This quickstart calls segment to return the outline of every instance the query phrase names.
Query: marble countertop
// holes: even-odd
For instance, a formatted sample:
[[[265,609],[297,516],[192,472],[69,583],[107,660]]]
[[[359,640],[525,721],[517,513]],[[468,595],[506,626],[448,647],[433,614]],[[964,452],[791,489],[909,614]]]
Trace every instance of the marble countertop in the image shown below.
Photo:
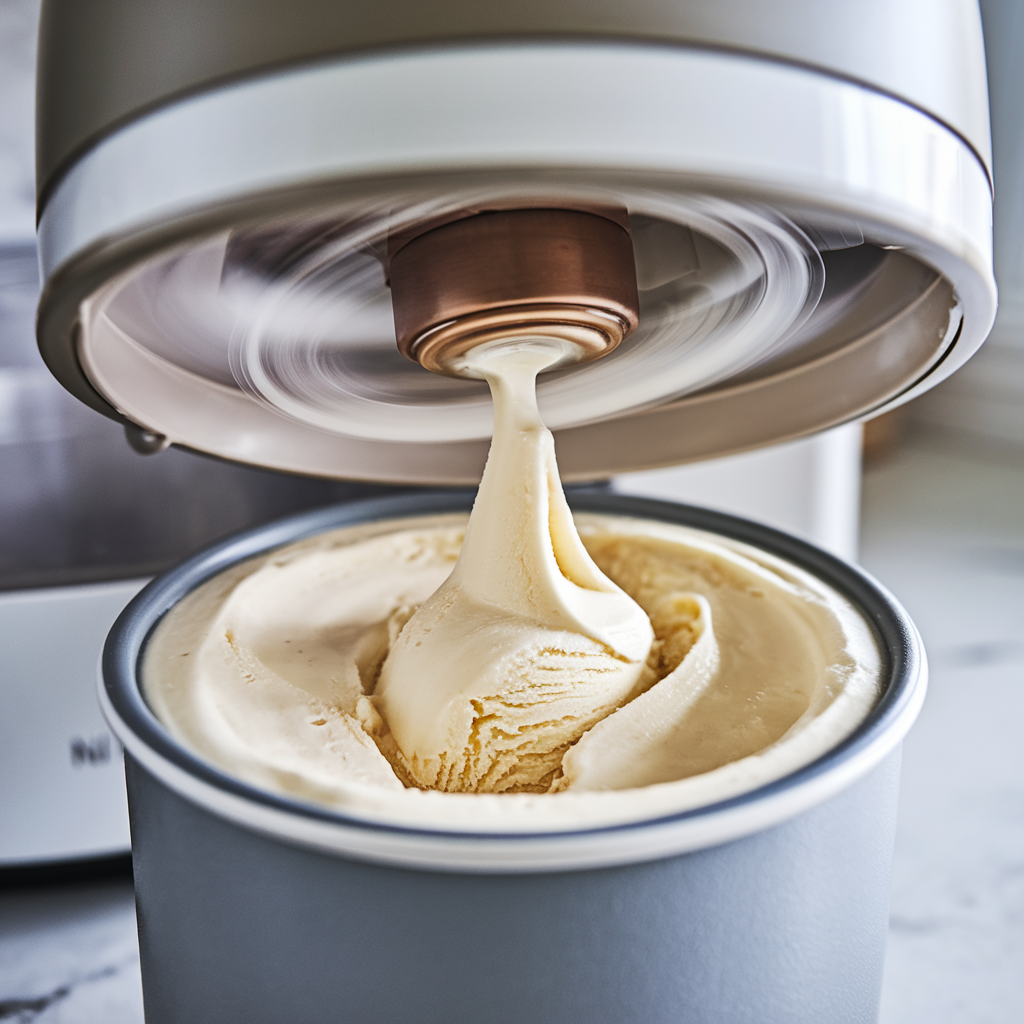
[[[897,594],[919,626],[928,651],[931,672],[928,700],[905,744],[881,1024],[1016,1024],[1024,1019],[1024,746],[1020,737],[1024,711],[1024,449],[975,448],[935,434],[925,436],[865,474],[862,562]]]
[[[141,1024],[143,1017],[133,890],[130,879],[7,889],[0,893],[0,1021],[21,1024]]]
[[[1024,703],[1024,453],[969,449],[926,436],[915,440],[866,473],[862,561],[902,599],[924,635],[932,666],[930,695],[921,718],[906,743],[881,1024],[1014,1024],[1024,1019],[1024,755],[1019,733]],[[138,1024],[143,1020],[131,881],[109,880],[0,890],[0,1020],[22,1024]]]

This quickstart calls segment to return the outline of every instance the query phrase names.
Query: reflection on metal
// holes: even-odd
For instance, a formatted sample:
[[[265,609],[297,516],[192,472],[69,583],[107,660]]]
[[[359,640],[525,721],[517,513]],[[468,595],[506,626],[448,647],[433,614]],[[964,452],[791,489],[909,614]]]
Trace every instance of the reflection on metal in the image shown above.
[[[138,453],[144,455],[158,454],[166,449],[170,443],[166,436],[154,433],[131,423],[125,423],[125,430],[126,438],[131,448]]]

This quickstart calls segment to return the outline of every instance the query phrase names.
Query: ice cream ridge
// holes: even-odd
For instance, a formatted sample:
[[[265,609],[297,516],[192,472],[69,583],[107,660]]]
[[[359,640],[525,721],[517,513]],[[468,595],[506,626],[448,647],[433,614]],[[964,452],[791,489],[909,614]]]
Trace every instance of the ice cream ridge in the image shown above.
[[[655,521],[592,515],[573,518],[559,481],[553,438],[538,413],[534,378],[561,358],[558,348],[526,341],[473,349],[462,372],[488,380],[494,403],[494,439],[472,513],[368,524],[314,537],[235,567],[203,585],[169,613],[148,645],[142,672],[148,701],[170,731],[204,758],[257,785],[368,818],[484,829],[611,823],[693,807],[757,787],[815,759],[851,732],[877,701],[881,659],[867,623],[841,595],[794,565],[725,538]]]

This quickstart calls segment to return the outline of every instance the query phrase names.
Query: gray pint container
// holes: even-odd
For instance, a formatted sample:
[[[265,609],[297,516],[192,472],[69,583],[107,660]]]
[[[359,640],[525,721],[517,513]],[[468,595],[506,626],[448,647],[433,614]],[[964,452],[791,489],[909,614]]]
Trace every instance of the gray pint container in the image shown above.
[[[299,515],[222,542],[155,580],[125,610],[110,633],[103,656],[101,698],[106,716],[125,748],[145,1006],[147,1024],[398,1024],[678,1024],[850,1024],[876,1020],[884,956],[901,742],[921,707],[927,673],[920,638],[908,616],[885,590],[861,571],[804,542],[758,524],[708,510],[606,493],[578,493],[569,499],[574,510],[660,520],[711,531],[761,548],[807,569],[846,596],[870,622],[883,655],[884,693],[873,713],[852,736],[817,761],[767,786],[720,803],[650,821],[571,832],[497,835],[375,825],[259,790],[199,760],[170,737],[142,698],[137,672],[147,639],[166,611],[205,580],[240,561],[327,530],[369,521],[470,510],[473,492],[436,492],[368,501]]]

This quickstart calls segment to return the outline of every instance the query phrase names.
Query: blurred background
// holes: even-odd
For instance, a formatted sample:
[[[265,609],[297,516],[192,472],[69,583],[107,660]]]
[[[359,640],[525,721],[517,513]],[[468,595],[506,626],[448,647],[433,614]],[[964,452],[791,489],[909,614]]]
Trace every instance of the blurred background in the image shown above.
[[[625,475],[612,482],[616,489],[716,507],[790,530],[863,564],[902,599],[924,635],[932,666],[931,694],[906,747],[882,1022],[1017,1022],[1024,1018],[1024,760],[1019,733],[1024,709],[1024,192],[1024,3],[984,1],[997,188],[995,236],[1001,311],[991,338],[966,368],[922,398],[864,426],[849,426],[810,439],[693,466]],[[35,349],[33,321],[38,285],[34,245],[33,103],[36,0],[0,0],[0,1021],[142,1021],[123,784],[118,752],[95,706],[92,677],[104,634],[118,611],[148,577],[221,536],[295,510],[388,490],[283,476],[173,450],[142,456],[130,447],[121,428],[72,399],[50,376]]]

